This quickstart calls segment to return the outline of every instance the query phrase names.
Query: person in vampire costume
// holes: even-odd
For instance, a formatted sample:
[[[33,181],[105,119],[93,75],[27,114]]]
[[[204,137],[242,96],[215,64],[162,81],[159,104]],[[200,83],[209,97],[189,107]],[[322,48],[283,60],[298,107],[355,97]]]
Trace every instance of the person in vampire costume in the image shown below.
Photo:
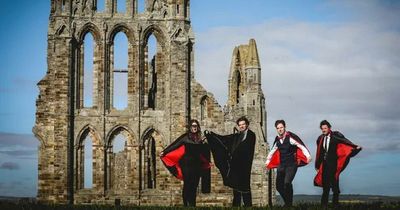
[[[289,131],[286,131],[286,125],[284,120],[278,120],[274,123],[278,134],[275,139],[273,146],[269,153],[267,157],[266,166],[269,169],[277,168],[276,187],[278,191],[282,197],[286,206],[292,206],[293,200],[293,189],[292,182],[295,176],[298,167],[303,166],[307,164],[311,161],[311,157],[310,153],[300,138],[295,134]]]
[[[331,130],[331,125],[328,121],[324,120],[320,122],[320,128],[322,133],[317,140],[317,151],[315,163],[315,167],[317,174],[314,180],[314,185],[318,186],[323,188],[323,193],[321,199],[321,204],[326,207],[328,203],[330,189],[332,188],[333,194],[332,202],[335,206],[339,204],[339,195],[340,191],[339,186],[339,177],[340,173],[344,170],[349,162],[350,158],[356,155],[362,148],[354,144],[346,138],[340,132]]]
[[[182,194],[184,206],[196,206],[196,193],[200,178],[202,178],[202,193],[210,193],[210,154],[208,146],[204,141],[205,138],[202,138],[201,134],[200,123],[196,120],[191,120],[189,132],[182,135],[176,140],[161,152],[161,160],[170,172],[176,177],[184,182]]]
[[[219,170],[222,176],[224,185],[231,187],[233,190],[233,197],[232,206],[241,206],[242,200],[243,199],[244,206],[248,207],[252,205],[252,201],[250,185],[250,178],[254,152],[256,139],[254,132],[248,129],[249,121],[246,117],[240,117],[236,122],[239,128],[239,133],[223,136],[210,132],[204,131],[214,159],[215,165]]]

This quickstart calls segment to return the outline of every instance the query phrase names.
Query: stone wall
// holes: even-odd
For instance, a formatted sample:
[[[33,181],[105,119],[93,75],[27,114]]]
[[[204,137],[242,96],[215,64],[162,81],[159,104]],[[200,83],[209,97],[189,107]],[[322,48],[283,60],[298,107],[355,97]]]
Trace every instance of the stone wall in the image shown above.
[[[96,0],[79,1],[65,0],[66,1],[52,0],[48,33],[48,69],[46,75],[38,84],[40,92],[37,102],[36,120],[33,132],[40,141],[38,171],[38,201],[48,203],[86,203],[111,204],[115,203],[141,205],[178,205],[182,203],[181,197],[182,183],[170,175],[158,157],[160,152],[186,130],[186,124],[190,118],[199,119],[202,127],[223,134],[233,133],[235,125],[235,119],[242,115],[248,116],[251,121],[251,128],[257,135],[256,153],[254,159],[252,178],[253,201],[255,205],[266,205],[268,194],[264,163],[268,146],[266,142],[265,117],[265,101],[260,82],[250,78],[251,74],[261,78],[261,70],[254,40],[234,52],[235,66],[231,68],[231,75],[235,75],[240,71],[243,82],[238,89],[233,76],[229,77],[229,103],[223,109],[211,93],[207,92],[194,78],[193,51],[194,37],[190,23],[190,0],[146,0],[145,12],[137,13],[137,0],[126,0],[126,12],[122,13],[116,12],[116,0],[106,0],[106,9],[101,12],[97,11]],[[113,104],[114,42],[115,35],[120,32],[125,34],[128,40],[128,69],[126,69],[128,91],[127,108],[120,110],[116,109]],[[211,177],[211,194],[198,194],[198,205],[230,206],[231,198],[231,190],[223,186],[218,170],[213,167]],[[85,36],[90,33],[94,39],[93,90],[92,106],[86,107],[84,103],[84,50]],[[85,188],[84,181],[85,160],[84,152],[85,142],[89,137],[92,141],[92,153],[93,183],[91,188]],[[148,39],[152,34],[157,40],[157,51],[153,65],[149,64],[148,51]],[[126,141],[122,152],[114,153],[113,148],[115,140],[121,134]],[[235,53],[240,51],[246,62],[236,58]],[[155,104],[151,105],[149,96],[151,92],[154,96]],[[236,103],[238,99],[231,99],[235,94],[240,96],[240,103]]]

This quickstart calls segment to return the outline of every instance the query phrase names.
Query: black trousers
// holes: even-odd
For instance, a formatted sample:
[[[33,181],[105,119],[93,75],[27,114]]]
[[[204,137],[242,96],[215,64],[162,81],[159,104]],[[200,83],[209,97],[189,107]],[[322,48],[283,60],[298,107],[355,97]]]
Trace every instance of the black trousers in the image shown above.
[[[242,203],[242,199],[243,200],[244,206],[247,207],[251,207],[252,205],[252,200],[251,191],[241,191],[233,189],[233,197],[232,206],[235,207],[240,207]]]
[[[285,206],[291,206],[293,203],[293,189],[292,182],[294,178],[297,171],[297,165],[294,165],[290,166],[279,166],[277,169],[276,187],[278,191],[283,199]]]
[[[339,195],[340,191],[339,186],[339,180],[335,178],[336,168],[336,164],[331,164],[330,165],[328,161],[324,161],[323,164],[322,180],[323,188],[323,193],[321,199],[321,204],[326,206],[328,204],[329,198],[330,189],[332,189],[333,194],[332,203],[336,206],[339,202]]]
[[[186,173],[184,176],[184,182],[182,195],[183,199],[183,202],[184,206],[196,206],[196,198],[197,188],[199,183],[200,177],[200,173],[195,173],[197,172],[193,173]]]

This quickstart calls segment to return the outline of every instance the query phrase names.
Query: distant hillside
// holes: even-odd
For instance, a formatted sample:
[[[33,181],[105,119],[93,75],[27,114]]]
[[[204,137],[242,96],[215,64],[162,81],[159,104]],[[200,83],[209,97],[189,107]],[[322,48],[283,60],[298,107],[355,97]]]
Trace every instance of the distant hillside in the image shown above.
[[[19,202],[20,203],[34,203],[36,202],[36,198],[34,197],[16,197],[4,196],[0,196],[0,201],[5,201],[17,203]]]

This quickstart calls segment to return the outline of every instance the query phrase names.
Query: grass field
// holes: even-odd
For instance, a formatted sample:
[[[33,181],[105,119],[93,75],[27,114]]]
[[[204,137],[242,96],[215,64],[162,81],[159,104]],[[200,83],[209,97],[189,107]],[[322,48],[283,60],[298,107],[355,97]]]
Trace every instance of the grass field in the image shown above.
[[[185,209],[187,208],[176,206],[178,207],[148,207],[126,206],[115,206],[93,205],[46,205],[26,203],[0,202],[0,210],[48,210],[52,209],[57,210],[65,210],[69,209],[74,210],[119,210],[142,209],[168,210],[179,209]],[[400,202],[376,202],[374,203],[344,203],[337,207],[329,206],[328,209],[353,210],[378,210],[382,209],[393,210],[400,210]],[[290,208],[284,208],[279,206],[269,207],[260,207],[246,208],[249,209],[260,209],[282,210],[286,209],[301,210],[319,210],[326,209],[315,203],[299,203],[294,206]],[[206,210],[210,209],[232,209],[234,208],[211,207],[198,207],[195,209],[202,209]]]

